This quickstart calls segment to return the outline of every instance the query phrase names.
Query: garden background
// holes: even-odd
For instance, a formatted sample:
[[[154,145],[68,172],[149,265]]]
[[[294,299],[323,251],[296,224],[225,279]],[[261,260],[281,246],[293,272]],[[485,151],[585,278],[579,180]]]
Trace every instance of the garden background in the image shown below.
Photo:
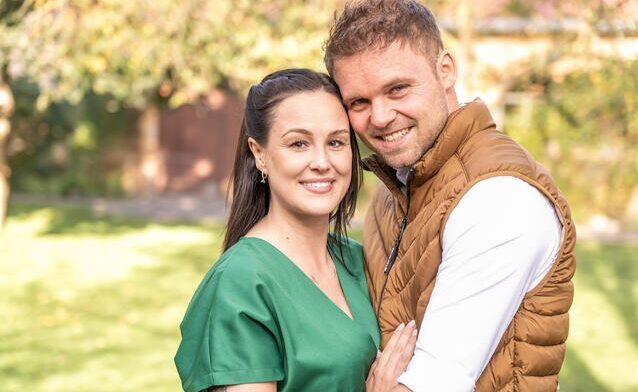
[[[183,0],[0,0],[0,227],[0,315],[0,391],[126,391],[147,388],[162,392],[180,390],[172,358],[179,342],[178,325],[196,285],[220,253],[225,209],[225,197],[246,88],[270,71],[294,65],[322,69],[322,45],[340,0]],[[638,0],[436,0],[426,2],[439,18],[446,45],[457,55],[460,68],[459,93],[464,100],[479,96],[491,107],[500,128],[528,148],[552,173],[572,207],[579,235],[577,268],[567,357],[561,373],[561,391],[638,391],[638,191]],[[370,192],[378,184],[367,174],[351,235],[361,238],[360,224]]]

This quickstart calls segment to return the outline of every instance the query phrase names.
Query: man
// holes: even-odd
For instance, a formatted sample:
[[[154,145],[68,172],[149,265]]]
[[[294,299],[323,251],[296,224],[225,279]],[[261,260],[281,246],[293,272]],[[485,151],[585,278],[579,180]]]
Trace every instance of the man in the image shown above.
[[[548,173],[520,146],[496,129],[487,107],[479,100],[460,105],[455,92],[456,64],[453,55],[444,49],[434,17],[427,8],[411,0],[367,0],[348,4],[335,22],[326,45],[325,64],[340,88],[354,131],[376,153],[363,163],[386,184],[375,195],[365,221],[364,236],[368,281],[384,344],[398,325],[415,318],[420,329],[416,351],[406,371],[399,377],[397,389],[419,391],[556,391],[568,332],[568,313],[573,297],[574,250],[575,232],[568,206]]]

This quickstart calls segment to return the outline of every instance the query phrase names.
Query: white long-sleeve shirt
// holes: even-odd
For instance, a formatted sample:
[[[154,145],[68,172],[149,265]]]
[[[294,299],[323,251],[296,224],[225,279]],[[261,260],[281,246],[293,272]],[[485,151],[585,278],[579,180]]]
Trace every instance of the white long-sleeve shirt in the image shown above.
[[[442,235],[442,260],[437,273],[435,286],[421,325],[414,356],[398,381],[414,391],[435,392],[473,392],[477,380],[492,356],[502,336],[520,305],[525,294],[536,286],[548,272],[558,253],[562,236],[562,226],[553,206],[539,190],[516,177],[502,176],[480,181],[467,191],[450,215]]]

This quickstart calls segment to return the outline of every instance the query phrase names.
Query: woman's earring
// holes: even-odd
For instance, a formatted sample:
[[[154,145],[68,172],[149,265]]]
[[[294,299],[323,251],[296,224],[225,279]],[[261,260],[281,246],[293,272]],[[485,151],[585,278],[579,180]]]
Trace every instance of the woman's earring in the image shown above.
[[[259,181],[263,184],[267,183],[266,182],[266,180],[268,176],[268,175],[264,173],[266,172],[260,170],[261,176],[261,181]]]

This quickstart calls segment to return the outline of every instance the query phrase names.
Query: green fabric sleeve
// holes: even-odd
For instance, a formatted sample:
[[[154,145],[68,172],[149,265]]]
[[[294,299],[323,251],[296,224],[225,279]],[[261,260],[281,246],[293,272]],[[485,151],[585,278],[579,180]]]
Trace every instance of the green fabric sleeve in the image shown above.
[[[182,334],[182,341],[175,360],[186,391],[200,391],[211,386],[274,381],[278,381],[284,378],[279,329],[274,314],[272,301],[267,284],[260,279],[259,272],[254,270],[255,263],[233,260],[232,256],[207,275],[195,294],[181,326]]]

